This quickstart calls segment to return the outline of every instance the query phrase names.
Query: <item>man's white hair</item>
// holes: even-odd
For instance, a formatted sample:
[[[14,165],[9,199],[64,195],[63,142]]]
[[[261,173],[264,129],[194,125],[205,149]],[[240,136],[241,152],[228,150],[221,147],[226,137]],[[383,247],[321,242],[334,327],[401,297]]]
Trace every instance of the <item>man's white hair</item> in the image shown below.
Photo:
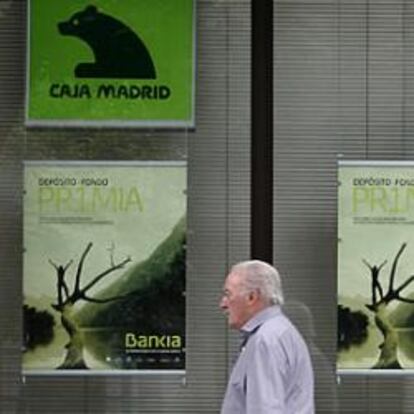
[[[248,260],[250,261],[245,261],[235,264],[230,271],[236,273],[243,277],[241,284],[248,291],[259,291],[263,298],[271,304],[283,305],[284,301],[281,279],[279,273],[276,268],[265,262],[258,260]]]

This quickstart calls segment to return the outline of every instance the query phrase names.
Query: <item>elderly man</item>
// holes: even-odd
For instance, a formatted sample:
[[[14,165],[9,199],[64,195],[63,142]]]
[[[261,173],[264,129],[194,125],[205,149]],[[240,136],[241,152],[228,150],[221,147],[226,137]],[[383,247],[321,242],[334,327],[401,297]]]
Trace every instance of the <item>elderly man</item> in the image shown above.
[[[229,327],[240,330],[244,338],[240,354],[231,374],[220,414],[314,414],[313,381],[313,372],[308,349],[302,337],[297,330],[282,312],[283,296],[280,277],[276,269],[265,262],[254,260],[240,263],[233,266],[225,281],[224,290],[220,306],[227,315]]]

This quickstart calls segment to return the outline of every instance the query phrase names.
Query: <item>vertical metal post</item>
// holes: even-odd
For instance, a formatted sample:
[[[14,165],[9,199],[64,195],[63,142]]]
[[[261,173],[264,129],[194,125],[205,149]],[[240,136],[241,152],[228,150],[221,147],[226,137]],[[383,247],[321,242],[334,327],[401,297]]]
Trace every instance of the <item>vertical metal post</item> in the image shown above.
[[[251,136],[251,257],[271,262],[273,258],[273,0],[251,0],[252,32],[252,63],[251,123],[252,127]]]

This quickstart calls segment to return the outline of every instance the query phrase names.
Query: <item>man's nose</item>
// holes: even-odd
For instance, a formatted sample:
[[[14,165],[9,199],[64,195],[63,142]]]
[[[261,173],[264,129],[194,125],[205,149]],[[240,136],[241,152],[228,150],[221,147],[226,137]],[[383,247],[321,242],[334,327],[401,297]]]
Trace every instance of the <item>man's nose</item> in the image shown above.
[[[226,309],[227,307],[227,299],[224,295],[221,299],[220,304],[221,305],[219,305],[221,309]]]

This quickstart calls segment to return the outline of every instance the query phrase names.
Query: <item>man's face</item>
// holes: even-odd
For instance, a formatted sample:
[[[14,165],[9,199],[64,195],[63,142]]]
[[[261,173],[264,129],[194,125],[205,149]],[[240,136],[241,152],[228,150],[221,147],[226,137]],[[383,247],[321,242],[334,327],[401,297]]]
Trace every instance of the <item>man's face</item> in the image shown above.
[[[242,276],[236,273],[230,273],[226,278],[223,290],[223,295],[220,304],[220,308],[227,314],[229,327],[236,329],[240,329],[251,317],[250,302],[249,296],[246,292],[242,284]]]

